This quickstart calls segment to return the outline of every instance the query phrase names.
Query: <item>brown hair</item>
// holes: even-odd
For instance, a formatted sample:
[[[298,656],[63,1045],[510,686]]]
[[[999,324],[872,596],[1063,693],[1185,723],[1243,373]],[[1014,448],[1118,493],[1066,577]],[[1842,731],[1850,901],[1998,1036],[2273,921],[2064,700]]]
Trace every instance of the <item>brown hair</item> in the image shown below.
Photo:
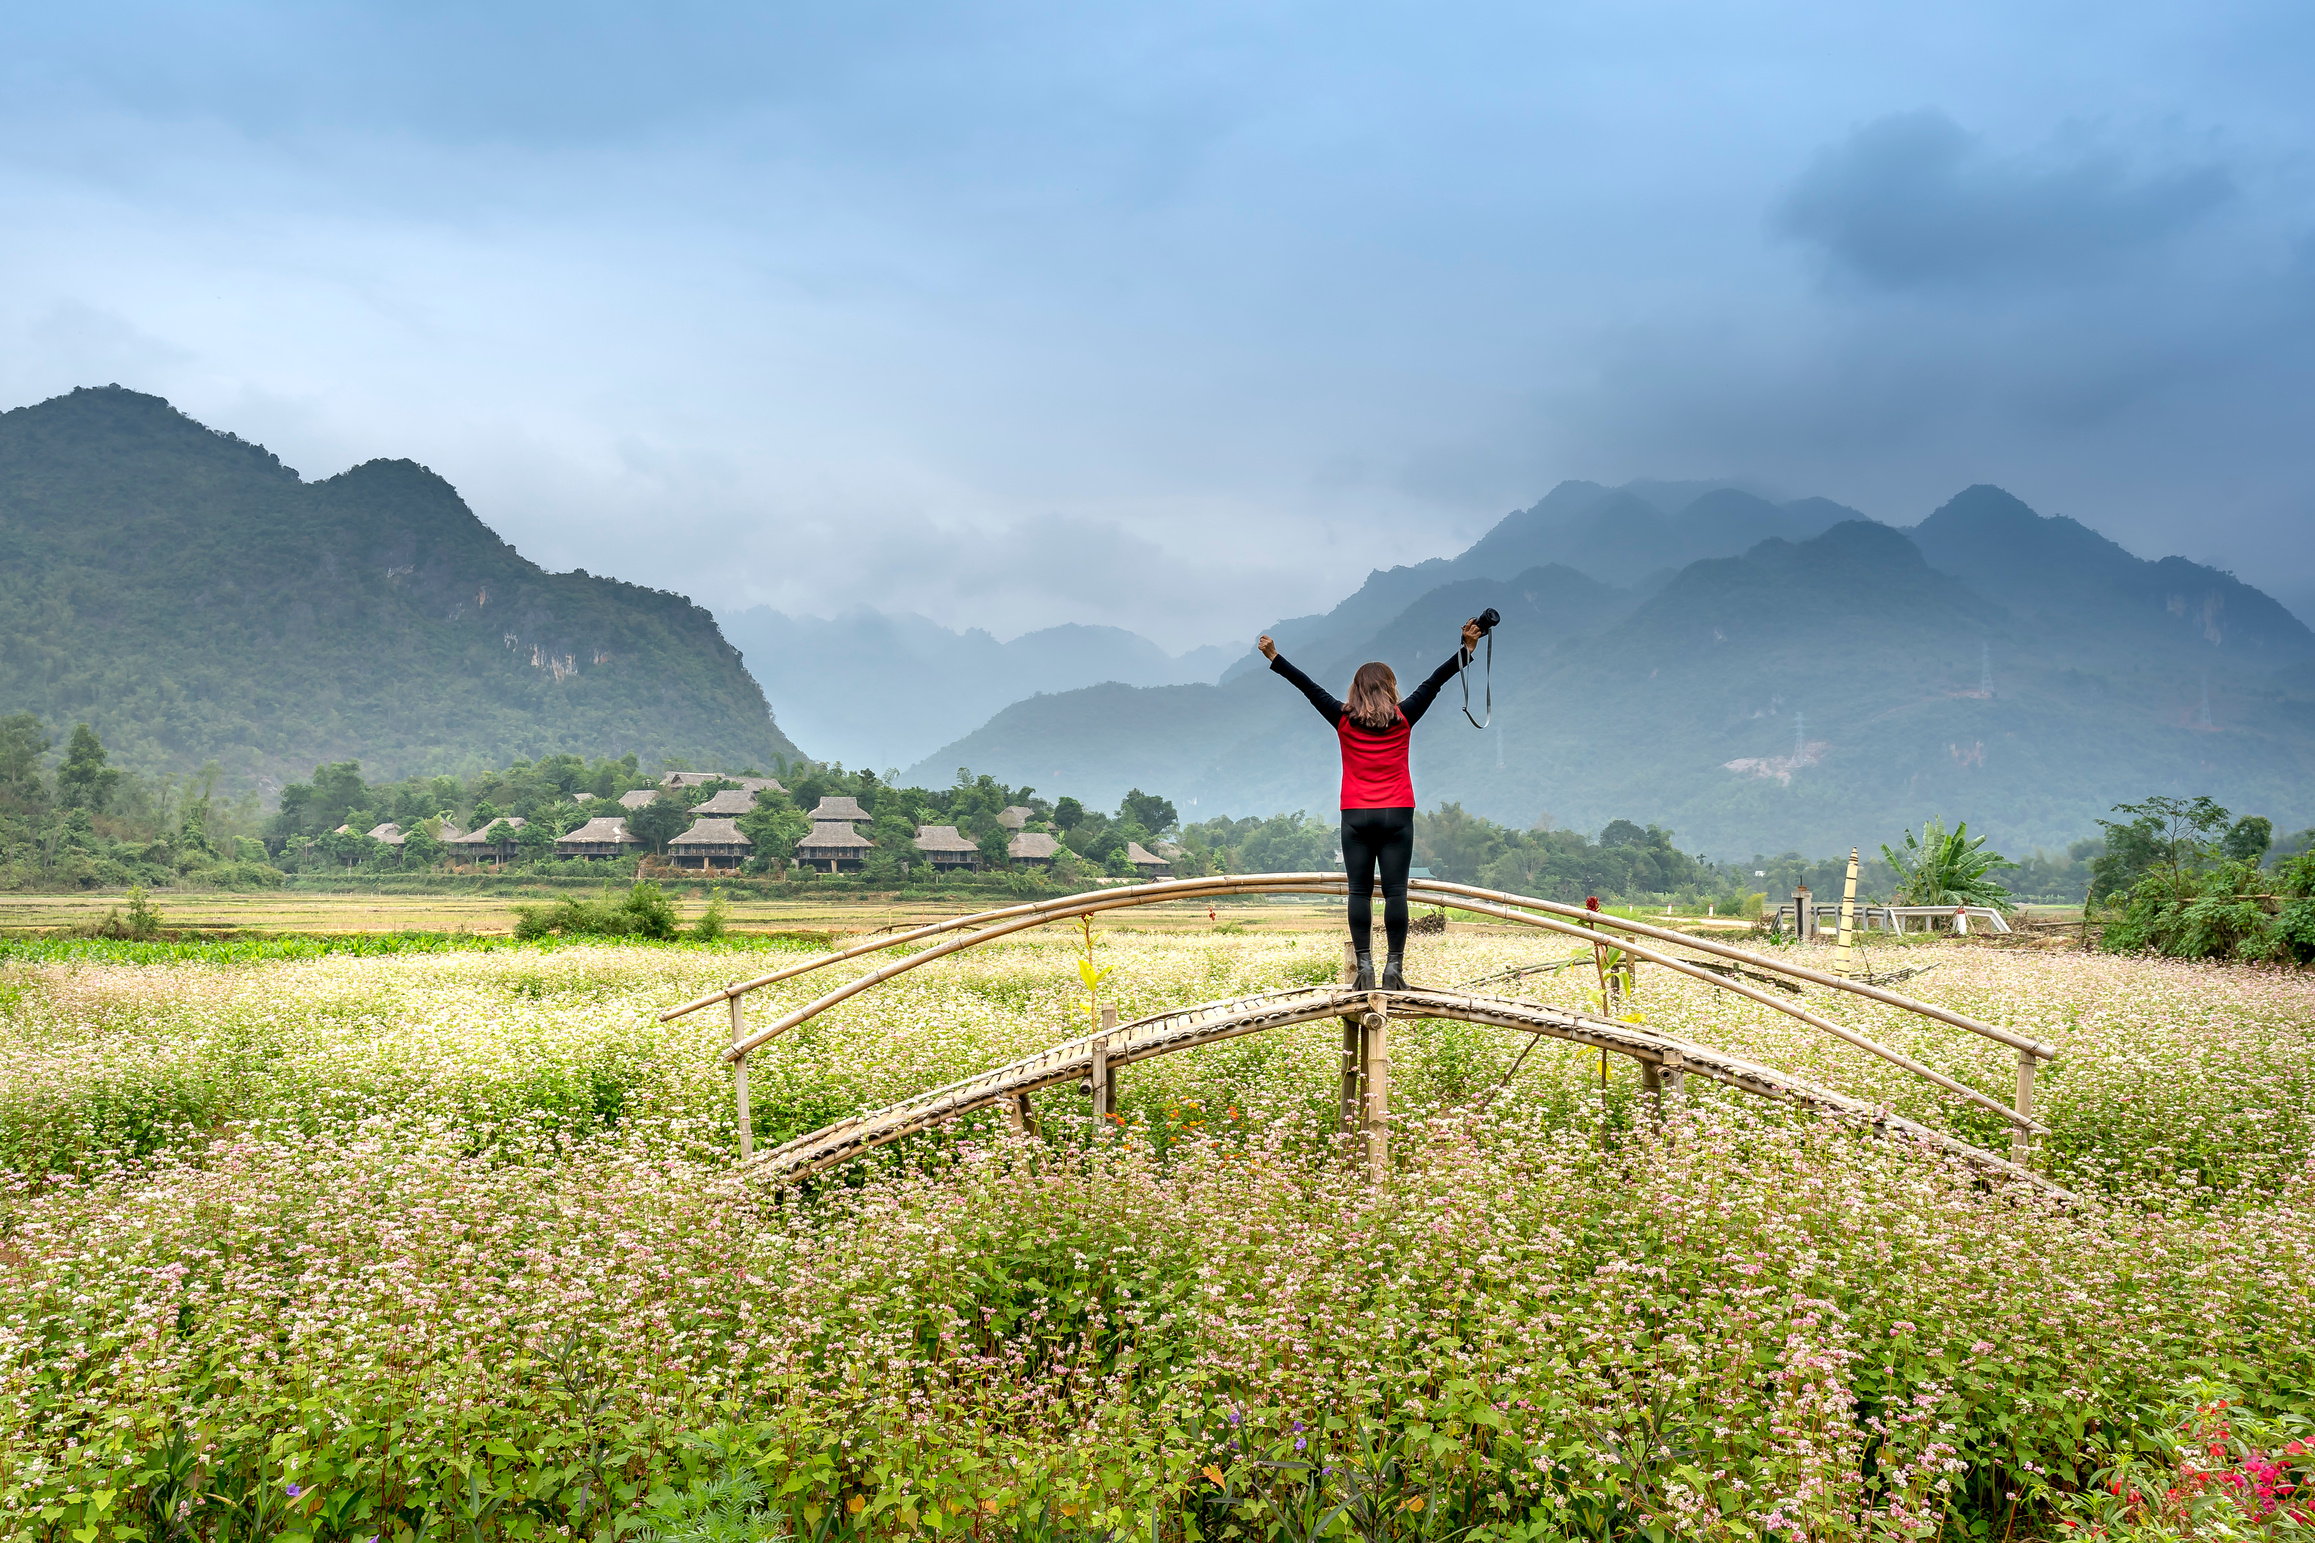
[[[1347,719],[1356,726],[1374,733],[1385,733],[1395,726],[1400,714],[1398,689],[1395,674],[1387,664],[1375,660],[1360,666],[1353,678],[1345,705]]]

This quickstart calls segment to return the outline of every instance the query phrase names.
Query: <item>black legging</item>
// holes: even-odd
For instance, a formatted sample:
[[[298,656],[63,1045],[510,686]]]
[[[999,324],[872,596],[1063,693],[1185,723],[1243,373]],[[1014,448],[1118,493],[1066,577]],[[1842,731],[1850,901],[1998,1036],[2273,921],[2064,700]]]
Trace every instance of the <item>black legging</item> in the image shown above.
[[[1377,866],[1384,898],[1387,949],[1390,955],[1403,955],[1408,931],[1407,887],[1414,842],[1414,811],[1411,807],[1345,809],[1341,811],[1341,841],[1346,873],[1349,877],[1348,920],[1352,942],[1360,952],[1371,952],[1371,893]]]

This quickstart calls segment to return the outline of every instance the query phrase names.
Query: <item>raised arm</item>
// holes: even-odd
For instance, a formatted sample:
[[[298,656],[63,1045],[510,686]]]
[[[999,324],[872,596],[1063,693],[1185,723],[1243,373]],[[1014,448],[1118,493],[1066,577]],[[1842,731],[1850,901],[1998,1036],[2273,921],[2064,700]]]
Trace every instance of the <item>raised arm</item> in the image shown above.
[[[1297,687],[1330,725],[1339,724],[1345,710],[1343,704],[1324,690],[1277,651],[1271,639],[1266,635],[1259,640],[1260,649],[1270,661],[1271,670]]]
[[[1442,687],[1472,655],[1479,633],[1475,623],[1467,623],[1464,627],[1461,644],[1456,653],[1440,666],[1409,696],[1402,699],[1401,707],[1411,726],[1420,721]]]

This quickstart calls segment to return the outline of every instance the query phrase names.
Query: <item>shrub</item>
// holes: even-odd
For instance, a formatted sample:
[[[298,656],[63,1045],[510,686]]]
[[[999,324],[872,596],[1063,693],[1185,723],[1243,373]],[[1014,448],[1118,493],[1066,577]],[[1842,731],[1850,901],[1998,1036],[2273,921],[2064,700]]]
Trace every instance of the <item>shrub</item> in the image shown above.
[[[2206,868],[2150,871],[2126,893],[2119,913],[2105,926],[2104,946],[2113,951],[2209,959],[2315,961],[2315,856],[2301,854],[2279,865],[2272,873],[2263,873],[2254,860],[2222,860]]]
[[[531,941],[548,935],[639,938],[664,941],[678,937],[679,924],[672,904],[655,881],[639,881],[616,901],[606,894],[598,899],[568,898],[549,906],[518,906],[514,936]]]
[[[722,890],[711,891],[709,903],[692,927],[691,935],[695,940],[709,942],[720,940],[724,935],[727,927],[728,909]]]

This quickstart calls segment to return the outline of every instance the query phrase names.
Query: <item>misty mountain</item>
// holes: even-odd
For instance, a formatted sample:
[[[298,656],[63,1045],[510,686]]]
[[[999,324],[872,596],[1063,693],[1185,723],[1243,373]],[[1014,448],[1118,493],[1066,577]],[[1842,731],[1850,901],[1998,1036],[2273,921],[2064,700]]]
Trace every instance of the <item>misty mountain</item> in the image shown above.
[[[1464,723],[1453,683],[1415,737],[1418,789],[1427,807],[1449,800],[1519,826],[1545,820],[1592,831],[1620,816],[1667,823],[1687,847],[1729,856],[1874,844],[1931,815],[1965,819],[2011,849],[2054,846],[2087,833],[2112,803],[2154,792],[2201,793],[2292,826],[2315,822],[2315,632],[2234,576],[2178,559],[2141,560],[2074,521],[2041,517],[1997,489],[1971,488],[1910,531],[1850,518],[1615,587],[1562,565],[1532,566],[1509,582],[1462,576],[1471,554],[1422,567],[1435,583],[1353,641],[1314,625],[1309,648],[1285,650],[1338,691],[1357,661],[1379,656],[1412,682],[1452,650],[1455,624],[1488,603],[1504,612],[1495,661],[1495,727],[1481,734]],[[1334,807],[1334,743],[1295,694],[1265,671],[1237,674],[1216,686],[1070,693],[1017,704],[928,760],[1110,800],[1132,783],[1177,799],[1188,816]],[[1806,530],[1839,508],[1720,499],[1715,489],[1672,511],[1585,492],[1573,521],[1521,511],[1471,549],[1525,554],[1545,530],[1598,531],[1600,516],[1655,539],[1714,528],[1705,514]]]
[[[1805,539],[1843,520],[1863,519],[1859,512],[1818,497],[1781,505],[1744,488],[1718,483],[1633,482],[1617,488],[1570,479],[1525,510],[1513,511],[1460,555],[1375,572],[1348,598],[1326,615],[1284,620],[1266,629],[1290,655],[1333,655],[1360,645],[1417,599],[1449,582],[1522,573],[1539,566],[1560,565],[1610,586],[1643,589],[1665,582],[1681,566],[1698,559],[1739,554],[1768,538]],[[1262,668],[1259,656],[1249,652],[1234,659],[1228,674],[1233,678]]]
[[[497,537],[437,474],[406,460],[376,460],[310,483],[261,447],[204,427],[157,397],[106,386],[0,414],[0,713],[33,712],[59,731],[86,719],[122,760],[152,770],[189,771],[212,759],[239,783],[304,777],[319,763],[355,759],[376,776],[471,769],[558,750],[756,767],[796,752],[711,615],[681,596],[580,573],[548,574]]]
[[[1107,682],[1149,686],[1213,679],[1237,650],[1209,646],[1174,657],[1141,635],[1109,626],[1065,625],[1034,631],[1002,643],[983,629],[955,632],[921,616],[857,610],[832,619],[794,617],[761,606],[723,615],[723,629],[780,709],[784,723],[822,759],[879,770],[914,763],[940,745],[964,735],[1010,702]],[[939,775],[944,784],[956,769],[951,765]]]
[[[2150,563],[2069,517],[2043,517],[1999,488],[1979,484],[1961,493],[1908,533],[1932,564],[1949,572],[1971,574],[1973,587],[2023,618],[2081,622],[2114,633],[2118,646],[2137,640],[2156,648],[2181,638],[2196,637],[2237,657],[2278,661],[2302,657],[2309,627],[2278,601],[2227,573],[2174,557]]]

